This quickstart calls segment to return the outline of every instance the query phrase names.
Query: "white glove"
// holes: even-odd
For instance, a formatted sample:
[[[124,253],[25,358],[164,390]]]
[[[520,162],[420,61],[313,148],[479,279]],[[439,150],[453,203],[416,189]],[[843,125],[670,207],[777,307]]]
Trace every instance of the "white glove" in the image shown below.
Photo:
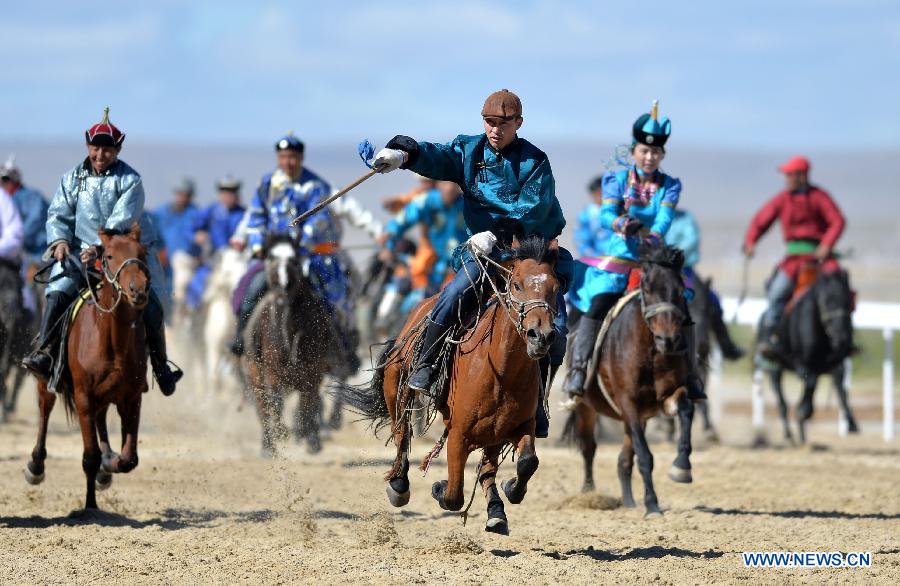
[[[384,148],[377,153],[373,163],[373,168],[380,173],[387,173],[396,170],[407,161],[407,155],[404,151],[396,149]]]
[[[467,243],[471,249],[480,254],[485,255],[490,254],[497,242],[496,236],[491,231],[485,231],[473,235],[468,241]]]

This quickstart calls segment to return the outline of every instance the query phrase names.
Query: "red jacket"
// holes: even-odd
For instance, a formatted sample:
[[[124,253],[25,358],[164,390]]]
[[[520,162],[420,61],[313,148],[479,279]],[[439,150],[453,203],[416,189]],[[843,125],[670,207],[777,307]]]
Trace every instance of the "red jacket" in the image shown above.
[[[744,242],[746,246],[754,245],[771,226],[776,219],[780,220],[784,240],[815,240],[833,248],[845,226],[845,218],[834,201],[826,191],[810,185],[805,192],[794,193],[783,191],[770,199],[754,217],[747,231]]]

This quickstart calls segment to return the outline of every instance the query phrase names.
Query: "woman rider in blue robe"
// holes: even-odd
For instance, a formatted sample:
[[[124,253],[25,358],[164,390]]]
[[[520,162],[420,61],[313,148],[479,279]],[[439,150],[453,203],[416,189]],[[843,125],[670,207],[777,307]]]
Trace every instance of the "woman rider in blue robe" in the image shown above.
[[[488,97],[482,110],[485,133],[473,136],[461,135],[446,144],[418,142],[407,136],[396,136],[376,156],[372,167],[384,173],[403,168],[432,179],[456,182],[463,191],[463,213],[469,238],[455,258],[456,277],[444,287],[429,317],[423,337],[422,350],[408,383],[411,389],[428,392],[437,373],[436,360],[445,336],[457,322],[457,317],[475,309],[483,293],[470,285],[482,275],[480,265],[470,252],[470,247],[485,255],[492,254],[498,241],[508,245],[513,235],[524,236],[538,235],[549,240],[559,236],[565,224],[561,208],[555,194],[555,184],[547,155],[517,134],[523,122],[521,101],[514,93],[501,89]],[[559,313],[554,323],[557,334],[549,352],[549,369],[541,365],[544,393],[565,355],[566,319],[563,295],[571,278],[574,263],[569,252],[561,247],[556,269],[561,285],[557,306]],[[537,437],[547,437],[549,423],[543,409],[543,401],[539,401],[535,432]]]
[[[654,102],[651,112],[640,116],[633,125],[632,164],[624,170],[607,172],[602,178],[601,226],[613,232],[613,236],[599,243],[595,256],[583,258],[577,263],[569,300],[580,315],[572,350],[571,362],[564,387],[570,396],[564,407],[573,409],[583,396],[587,375],[587,369],[602,321],[627,289],[629,272],[638,266],[639,248],[643,241],[662,242],[671,225],[682,188],[680,180],[660,172],[659,167],[665,155],[665,144],[671,132],[671,122],[666,118],[658,119],[658,104]],[[688,396],[695,400],[705,399],[700,379],[696,374],[696,360],[693,360],[688,382]],[[692,324],[688,318],[685,330],[690,354],[694,356]]]

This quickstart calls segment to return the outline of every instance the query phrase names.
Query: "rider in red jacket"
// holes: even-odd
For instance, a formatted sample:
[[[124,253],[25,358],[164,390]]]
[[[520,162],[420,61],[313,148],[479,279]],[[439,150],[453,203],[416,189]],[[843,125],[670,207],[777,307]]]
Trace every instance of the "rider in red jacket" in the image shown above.
[[[845,219],[837,205],[827,192],[809,183],[808,178],[810,163],[806,158],[797,156],[778,168],[785,176],[786,189],[771,198],[753,218],[744,239],[744,253],[749,257],[753,256],[757,242],[771,226],[776,219],[780,221],[784,240],[787,246],[787,253],[768,285],[767,295],[769,306],[761,321],[759,333],[759,349],[765,358],[776,354],[777,340],[772,337],[785,307],[793,292],[798,275],[803,265],[814,260],[819,262],[819,268],[823,273],[841,270],[833,254],[833,249],[845,226]]]

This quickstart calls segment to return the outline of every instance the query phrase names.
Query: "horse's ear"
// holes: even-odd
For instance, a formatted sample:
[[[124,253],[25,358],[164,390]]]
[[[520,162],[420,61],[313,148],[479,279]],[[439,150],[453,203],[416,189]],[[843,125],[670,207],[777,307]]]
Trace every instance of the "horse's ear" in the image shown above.
[[[101,246],[106,246],[108,243],[111,237],[106,231],[106,230],[102,228],[97,231],[97,233],[101,241]]]
[[[513,235],[511,243],[511,248],[516,249],[520,248],[520,242],[517,236]]]
[[[554,252],[558,252],[559,248],[559,246],[558,239],[554,238],[548,242],[548,251]]]
[[[139,243],[141,239],[141,229],[138,223],[134,222],[132,225],[128,235],[128,236]]]

